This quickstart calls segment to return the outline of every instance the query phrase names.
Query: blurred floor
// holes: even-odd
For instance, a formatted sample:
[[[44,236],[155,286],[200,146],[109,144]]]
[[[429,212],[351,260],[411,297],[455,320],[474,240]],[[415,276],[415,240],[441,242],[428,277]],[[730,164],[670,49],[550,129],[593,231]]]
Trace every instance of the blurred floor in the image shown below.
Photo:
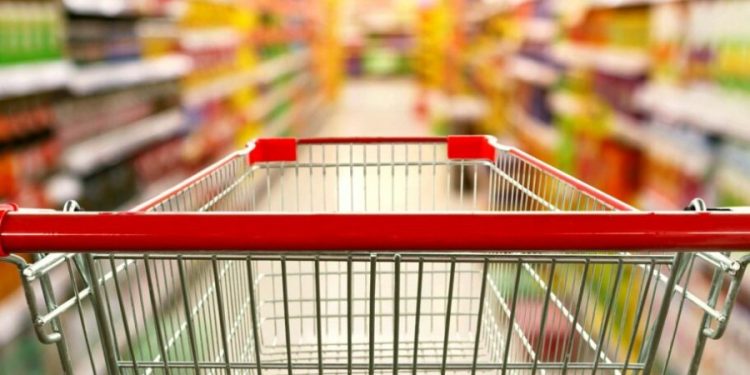
[[[417,85],[410,79],[395,79],[373,80],[350,80],[344,88],[334,113],[317,135],[342,137],[353,136],[420,136],[427,135],[429,131],[427,124],[419,121],[414,114],[413,107],[417,92]]]

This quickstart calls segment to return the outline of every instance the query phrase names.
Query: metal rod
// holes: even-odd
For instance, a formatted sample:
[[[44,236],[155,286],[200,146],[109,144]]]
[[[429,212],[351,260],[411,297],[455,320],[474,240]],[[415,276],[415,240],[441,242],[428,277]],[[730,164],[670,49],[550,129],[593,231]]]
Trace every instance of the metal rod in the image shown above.
[[[316,257],[314,265],[315,279],[315,306],[316,314],[315,312],[316,326],[317,349],[318,363],[318,371],[319,375],[323,375],[322,335],[321,314],[322,316],[321,309],[320,282],[320,260]]]
[[[520,278],[522,266],[522,262],[518,262],[516,267],[516,271],[515,280],[513,285],[512,302],[512,308],[508,320],[508,327],[507,332],[505,337],[506,339],[504,347],[504,354],[502,364],[502,374],[504,375],[507,370],[508,358],[510,350],[511,338],[512,338],[514,321],[516,310],[516,304],[518,295],[518,291],[520,283]]]
[[[417,371],[418,355],[418,349],[420,326],[420,322],[422,295],[423,271],[424,263],[421,259],[418,264],[416,299],[415,318],[414,342],[413,347],[412,366],[413,370],[412,374],[415,375]]]
[[[375,304],[376,282],[376,264],[375,256],[372,254],[370,263],[369,308],[369,323],[368,327],[369,335],[369,374],[374,374],[375,368],[374,369],[375,355]],[[353,303],[350,299],[348,303]]]
[[[612,290],[609,294],[609,301],[606,310],[604,319],[601,330],[596,352],[592,374],[595,374],[600,364],[599,361],[602,354],[603,347],[608,325],[609,325],[611,314],[615,299],[616,299],[622,273],[623,264],[619,264],[617,270],[614,283],[613,282]]]
[[[541,355],[545,337],[545,330],[549,309],[549,304],[552,291],[552,285],[555,272],[556,263],[553,258],[550,269],[546,285],[546,290],[545,297],[542,309],[542,314],[538,337],[534,352],[535,354],[533,360],[532,375],[536,374],[539,363],[539,358]]]
[[[352,311],[353,307],[352,299],[353,289],[353,276],[352,278],[353,265],[351,255],[347,262],[347,310],[346,312],[347,316],[347,370],[348,374],[352,374],[352,356],[353,352],[352,347],[353,325]]]
[[[652,263],[650,268],[645,268],[649,271],[643,271],[646,278],[646,283],[640,297],[639,296],[638,308],[634,319],[635,325],[633,328],[627,350],[625,359],[625,363],[623,367],[623,373],[626,374],[630,363],[630,360],[635,343],[638,329],[648,296],[651,283],[651,280],[655,279],[651,276],[651,272],[655,269],[656,265]]]
[[[180,282],[182,286],[181,290],[183,302],[183,305],[188,334],[189,346],[194,365],[198,367],[198,352],[195,339],[195,334],[192,315],[191,313],[190,302],[187,289],[184,260],[180,258],[178,261],[178,271]]]
[[[442,361],[441,374],[444,375],[446,371],[446,367],[450,334],[450,324],[452,303],[453,291],[454,287],[455,271],[456,263],[451,261],[450,267],[447,302],[445,320],[444,339],[443,344]]]
[[[258,332],[260,327],[258,321],[258,314],[256,305],[255,284],[252,267],[252,257],[247,257],[246,266],[248,277],[248,286],[250,297],[251,318],[253,327],[252,326],[253,343],[255,354],[257,375],[261,375],[262,370],[260,342]]]
[[[393,310],[394,319],[393,326],[393,357],[394,369],[393,371],[394,375],[398,375],[399,353],[399,340],[400,306],[401,301],[400,296],[400,257],[397,253],[394,258],[394,287]]]
[[[287,361],[287,365],[288,375],[293,375],[292,362],[291,341],[290,326],[289,309],[288,302],[289,298],[288,296],[287,273],[287,268],[286,259],[282,257],[281,264],[282,280],[282,284],[284,319],[285,337],[285,341]]]
[[[482,279],[479,296],[479,303],[477,315],[477,321],[476,330],[471,372],[472,375],[476,374],[476,369],[478,357],[479,346],[481,334],[482,322],[483,309],[484,305],[487,280],[488,277],[489,261],[486,257],[483,266]]]
[[[144,259],[145,269],[149,290],[150,301],[156,332],[157,343],[161,359],[162,359],[162,366],[166,374],[170,374],[171,372],[168,362],[163,335],[163,331],[161,319],[159,318],[157,300],[154,292],[155,290],[152,275],[149,256],[145,254]]]
[[[648,343],[648,348],[645,360],[644,361],[644,373],[650,374],[652,369],[660,341],[664,326],[671,303],[671,298],[677,279],[677,274],[676,270],[682,267],[682,264],[685,259],[685,253],[677,253],[672,268],[671,266],[672,272],[667,283],[664,288],[664,292],[662,298],[662,303]]]
[[[582,273],[581,280],[574,312],[570,332],[565,346],[563,367],[562,368],[562,374],[565,375],[567,371],[571,358],[572,354],[574,351],[573,347],[576,329],[583,299],[589,268],[589,263],[586,262]]]

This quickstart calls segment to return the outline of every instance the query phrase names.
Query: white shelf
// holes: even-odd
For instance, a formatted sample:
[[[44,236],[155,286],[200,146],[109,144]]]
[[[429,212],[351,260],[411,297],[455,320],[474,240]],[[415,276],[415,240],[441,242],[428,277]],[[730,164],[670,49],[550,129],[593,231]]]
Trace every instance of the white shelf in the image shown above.
[[[530,138],[536,139],[545,149],[552,150],[559,144],[561,136],[559,130],[554,126],[544,124],[524,113],[523,109],[517,108],[512,111],[512,116],[511,118],[516,129]]]
[[[271,92],[264,95],[253,104],[248,112],[250,117],[256,119],[263,119],[275,108],[281,103],[288,100],[298,91],[307,84],[309,83],[310,79],[306,74],[302,74],[284,85],[274,89]]]
[[[238,45],[241,40],[241,35],[235,29],[227,27],[215,27],[217,28],[188,29],[180,32],[180,44],[184,50],[202,50],[216,48],[230,48]]]
[[[253,85],[255,81],[255,76],[253,71],[244,71],[221,77],[201,86],[189,89],[184,95],[184,104],[188,107],[199,107],[208,102],[224,98],[243,88],[247,88]]]
[[[285,74],[301,69],[309,62],[311,55],[309,50],[305,49],[286,54],[262,63],[256,68],[255,72],[258,82],[270,82]]]
[[[650,133],[647,128],[624,116],[619,114],[614,116],[612,123],[612,132],[616,138],[626,142],[637,147],[643,147],[650,137]]]
[[[687,143],[676,140],[668,134],[652,130],[648,132],[648,136],[643,138],[643,142],[644,150],[650,158],[654,159],[666,164],[672,165],[680,169],[687,174],[696,177],[702,177],[708,169],[711,162],[711,156],[707,150],[694,147]]]
[[[554,56],[562,63],[574,67],[589,69],[595,69],[605,73],[621,76],[632,76],[646,74],[650,67],[651,63],[649,55],[643,51],[635,49],[625,49],[609,47],[596,47],[573,43],[566,42],[554,46],[552,50]]]
[[[129,155],[147,145],[156,141],[163,140],[175,135],[183,128],[185,121],[182,111],[178,109],[175,109],[159,113],[128,125],[120,127],[108,132],[81,142],[66,149],[62,157],[63,164],[68,170],[77,174],[84,175],[94,170],[99,166],[114,162]]]
[[[586,105],[587,101],[579,95],[567,92],[556,92],[550,95],[549,100],[550,107],[556,112],[570,116],[586,116]]]
[[[530,83],[535,85],[547,87],[557,82],[560,74],[556,69],[548,65],[530,58],[519,56],[517,56],[509,62],[508,70],[513,77],[524,82]]]
[[[638,106],[652,113],[663,120],[681,122],[701,130],[748,142],[750,142],[750,96],[744,94],[732,92],[713,85],[696,85],[688,87],[682,87],[660,84],[653,84],[645,87],[636,94],[636,102]]]
[[[133,13],[134,9],[130,6],[132,2],[124,0],[64,0],[63,3],[68,11],[75,14],[88,15],[96,15],[106,17],[113,17]]]
[[[132,209],[138,205],[147,201],[153,198],[190,177],[190,176],[180,172],[176,172],[165,176],[151,183],[141,192],[120,207],[115,211],[127,211]]]
[[[192,67],[192,62],[186,55],[174,54],[158,58],[125,62],[99,63],[83,67],[75,67],[70,62],[61,60],[50,62],[31,63],[20,65],[0,67],[0,98],[6,98],[65,88],[78,95],[84,95],[93,93],[103,90],[153,82],[158,82],[183,77]]]
[[[558,30],[558,26],[554,20],[547,18],[534,17],[524,23],[524,34],[527,40],[535,42],[548,42],[554,39]]]
[[[208,102],[224,98],[241,89],[253,86],[261,82],[272,81],[278,77],[289,72],[300,69],[309,61],[310,55],[308,50],[303,50],[281,56],[258,65],[255,69],[236,73],[228,76],[221,77],[211,82],[189,90],[185,93],[184,100],[187,107],[199,107]]]
[[[16,65],[0,66],[0,99],[31,94],[58,89],[65,87],[71,70],[71,65],[68,61],[58,60],[59,61],[27,63]]]
[[[84,95],[104,90],[148,83],[165,81],[182,77],[192,69],[192,60],[188,57],[179,53],[151,59],[122,62],[115,62],[99,63],[75,69],[72,73],[67,83],[69,89],[73,94]]]
[[[162,13],[150,12],[138,8],[136,2],[129,0],[63,0],[63,4],[69,13],[78,15],[102,17],[106,18],[111,17],[157,17],[161,16],[166,17],[174,17],[178,15],[175,12],[180,2],[173,1],[166,6]]]
[[[681,1],[682,0],[591,0],[590,5],[591,7],[600,8],[615,8],[633,6],[641,6],[662,4]]]

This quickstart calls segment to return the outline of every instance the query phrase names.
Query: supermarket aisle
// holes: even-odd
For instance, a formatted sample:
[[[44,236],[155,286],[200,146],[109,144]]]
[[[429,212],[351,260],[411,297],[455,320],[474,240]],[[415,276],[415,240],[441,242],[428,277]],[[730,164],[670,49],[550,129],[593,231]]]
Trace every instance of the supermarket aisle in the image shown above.
[[[426,135],[429,130],[427,124],[419,121],[414,117],[412,109],[417,87],[412,81],[405,79],[396,80],[358,80],[349,81],[344,88],[335,112],[321,130],[318,136],[335,136],[339,137],[354,136],[393,136]]]
[[[274,171],[262,171],[256,178],[269,178],[269,183],[259,191],[258,203],[253,210],[321,212],[389,212],[481,209],[486,203],[487,195],[480,186],[486,186],[485,176],[475,168],[452,168],[443,159],[447,152],[445,145],[424,143],[403,144],[393,143],[368,145],[344,142],[340,144],[298,146],[299,160],[317,167],[284,168]],[[345,137],[430,136],[431,132],[427,122],[420,121],[414,114],[413,107],[417,87],[412,81],[404,80],[358,80],[348,82],[331,116],[312,137]],[[465,190],[458,190],[459,174],[472,182],[467,183]]]

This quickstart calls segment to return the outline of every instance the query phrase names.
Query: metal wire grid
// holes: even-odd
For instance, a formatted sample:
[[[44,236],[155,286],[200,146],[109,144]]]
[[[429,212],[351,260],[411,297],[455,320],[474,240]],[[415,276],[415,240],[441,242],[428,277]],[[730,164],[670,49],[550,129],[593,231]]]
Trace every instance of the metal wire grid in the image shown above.
[[[611,206],[501,148],[496,162],[472,160],[450,160],[445,157],[447,152],[445,143],[405,144],[352,144],[342,145],[298,145],[299,162],[264,163],[249,165],[243,157],[236,157],[215,171],[175,195],[152,207],[152,211],[262,211],[287,212],[420,212],[474,210],[503,211],[598,211],[613,210]]]
[[[620,369],[642,370],[644,364],[635,359],[628,363],[614,360],[606,353],[631,352],[629,358],[640,356],[642,336],[655,324],[655,315],[644,311],[640,327],[613,318],[603,324],[601,315],[615,315],[613,302],[595,303],[605,289],[619,285],[623,291],[612,294],[623,298],[629,293],[638,298],[640,308],[659,309],[661,297],[640,265],[656,268],[672,263],[672,257],[548,256],[539,254],[475,256],[433,256],[422,254],[377,255],[353,254],[345,258],[332,254],[298,255],[268,254],[255,256],[217,255],[155,255],[145,258],[135,255],[98,255],[91,258],[95,267],[106,273],[106,265],[133,263],[124,269],[146,269],[146,285],[115,295],[127,276],[116,276],[99,291],[110,301],[102,308],[114,342],[124,343],[114,354],[121,373],[191,373],[200,368],[204,373],[258,371],[258,366],[265,373],[335,373],[402,370],[406,372],[493,373],[510,370],[587,372]],[[601,277],[614,268],[630,277],[584,289],[587,278]],[[552,283],[570,286],[566,292],[558,294],[544,286]],[[166,300],[166,289],[184,292]]]
[[[101,254],[85,256],[68,255],[53,262],[42,259],[28,273],[41,282],[46,304],[46,323],[65,337],[58,347],[64,364],[77,373],[103,372],[105,364],[111,373],[362,373],[366,372],[479,373],[636,373],[653,364],[657,352],[669,360],[684,303],[705,300],[671,287],[681,279],[687,289],[696,256],[561,253],[465,254],[216,254]],[[301,162],[290,164],[269,163],[249,166],[241,155],[153,208],[157,211],[265,210],[270,211],[437,211],[486,208],[495,211],[570,210],[606,210],[612,208],[508,153],[502,152],[496,163],[444,160],[445,145],[392,145],[300,146]],[[58,301],[44,286],[52,272],[59,272],[65,263],[75,297]],[[663,329],[671,305],[679,305],[673,331]],[[661,332],[667,339],[656,347]]]

